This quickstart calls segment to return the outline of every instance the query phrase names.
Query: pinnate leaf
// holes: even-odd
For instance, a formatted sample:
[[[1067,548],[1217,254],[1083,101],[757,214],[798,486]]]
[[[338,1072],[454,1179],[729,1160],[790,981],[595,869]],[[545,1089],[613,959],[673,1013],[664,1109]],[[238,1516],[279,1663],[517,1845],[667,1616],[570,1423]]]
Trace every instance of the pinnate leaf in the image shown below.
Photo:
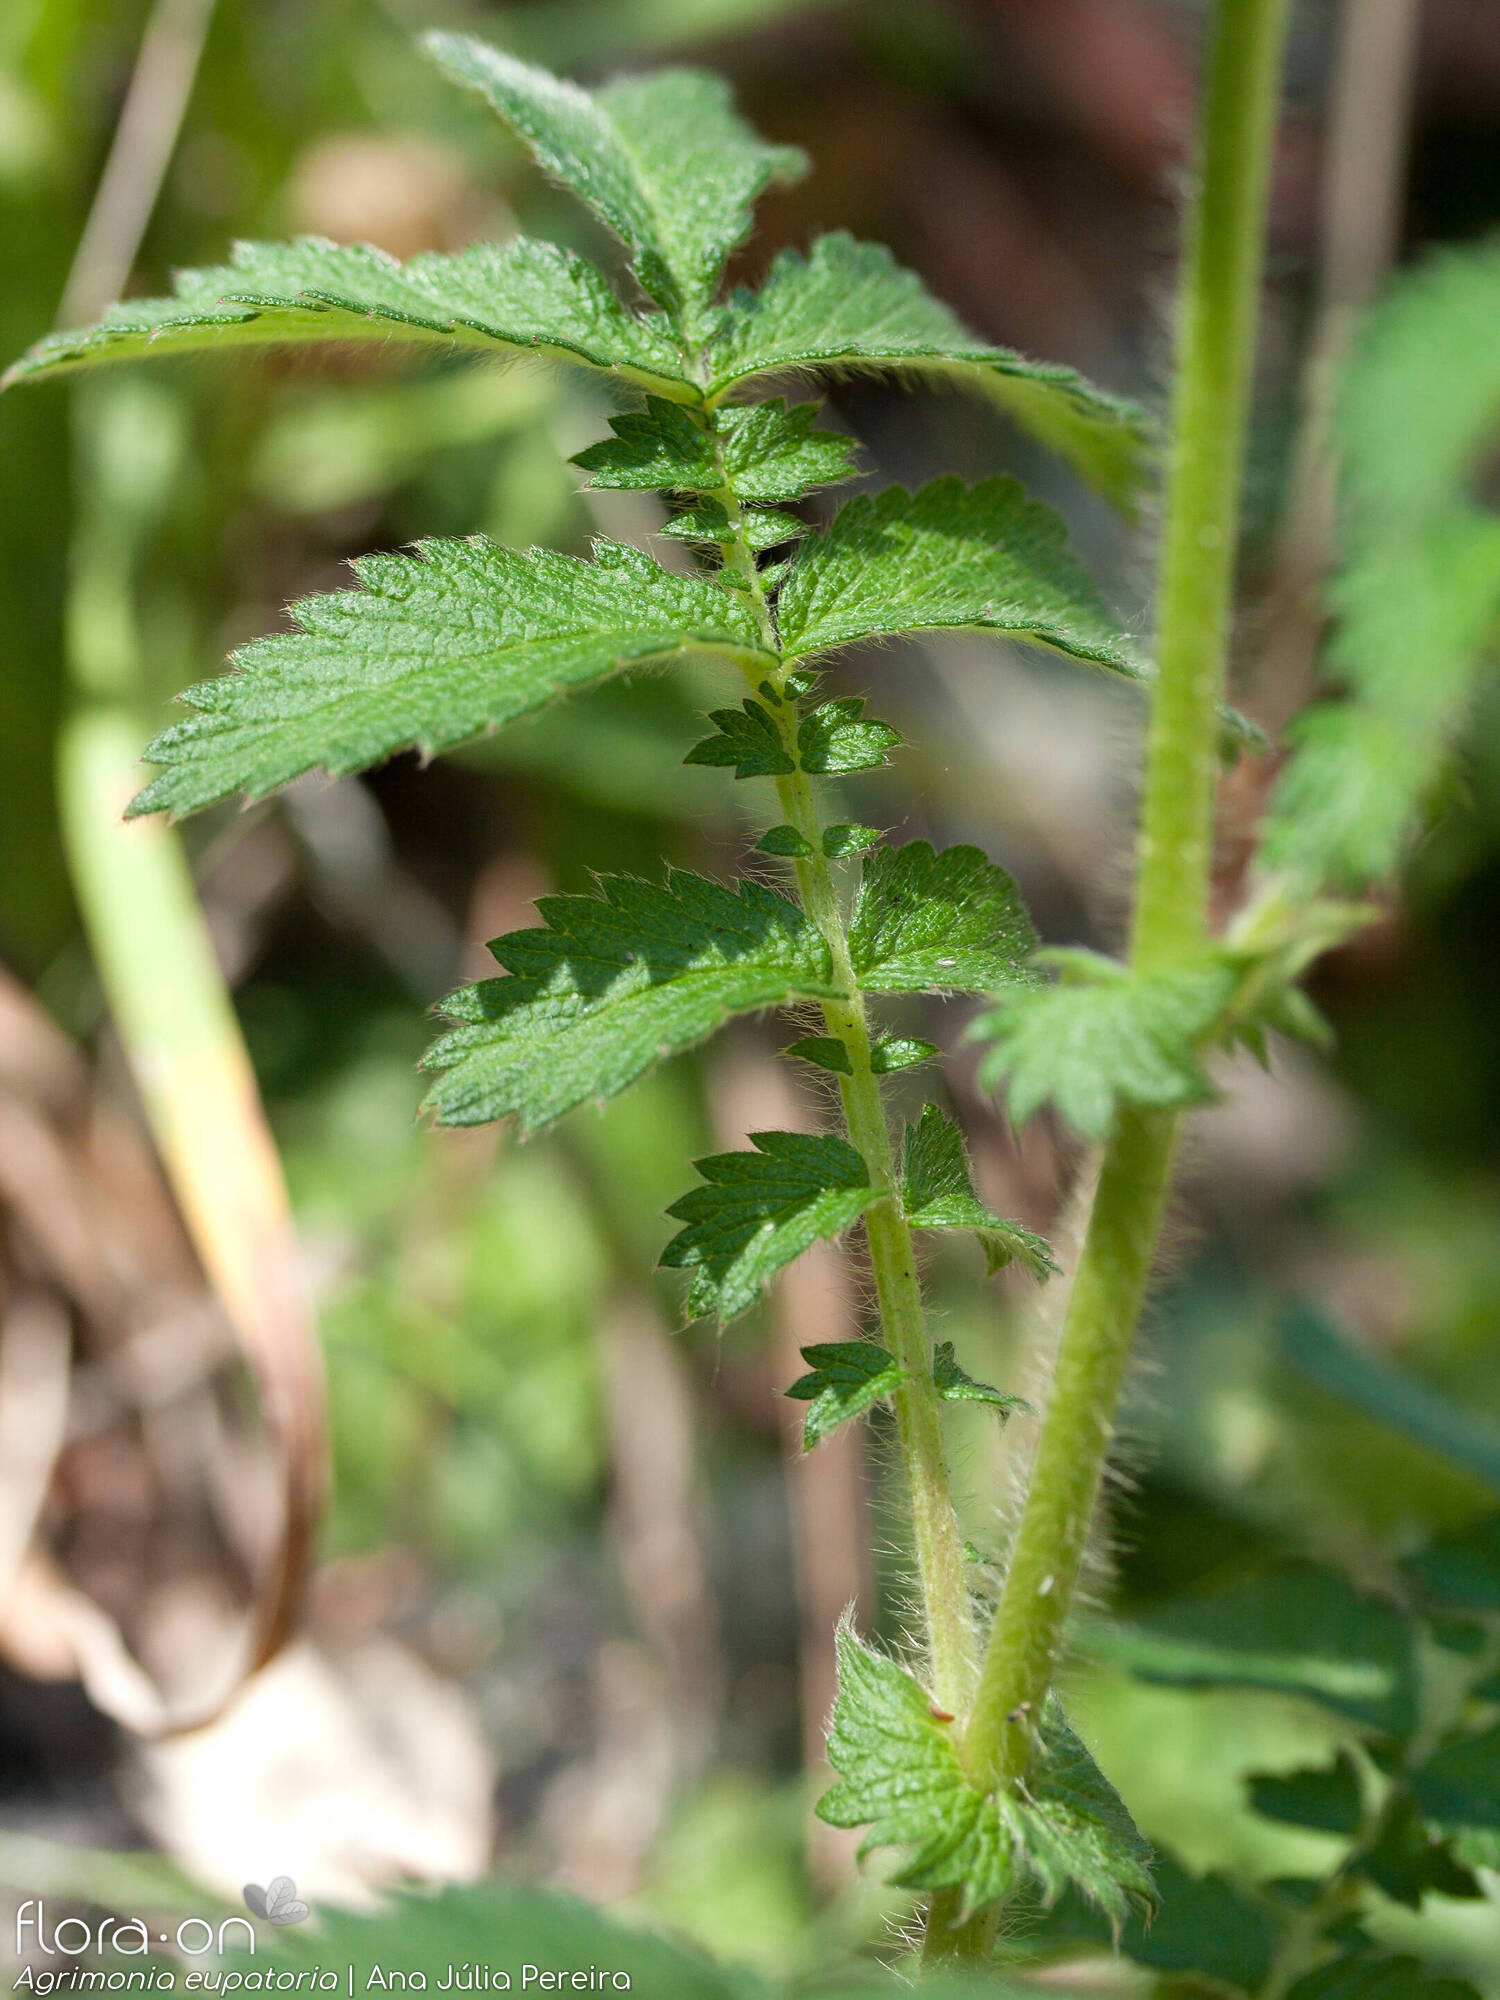
[[[489,947],[508,975],[462,988],[442,1004],[458,1025],[430,1048],[424,1066],[445,1072],[429,1092],[425,1105],[445,1124],[472,1124],[514,1115],[526,1131],[545,1125],[581,1103],[613,1096],[660,1059],[699,1042],[731,1015],[836,991],[826,942],[793,904],[760,884],[746,881],[734,891],[692,873],[673,871],[664,887],[624,876],[604,878],[598,895],[545,896],[537,905],[547,927],[510,933]]]
[[[522,554],[479,538],[421,544],[416,557],[373,555],[353,564],[362,590],[309,598],[293,608],[298,630],[257,639],[234,656],[235,671],[189,689],[182,698],[196,713],[158,735],[144,754],[167,769],[137,797],[131,812],[187,813],[236,791],[257,798],[315,767],[339,775],[368,767],[407,747],[437,752],[542,705],[562,690],[693,649],[752,656],[758,641],[749,611],[706,579],[676,577],[639,552],[611,542],[598,545],[594,563],[535,549]]]
[[[859,696],[826,702],[803,718],[798,731],[798,754],[803,770],[815,775],[831,775],[881,767],[887,760],[886,753],[902,741],[898,731],[884,721],[862,719],[865,702]]]
[[[725,80],[703,72],[675,69],[617,81],[593,94],[473,38],[436,32],[423,39],[428,52],[455,79],[480,93],[529,146],[543,169],[576,193],[629,247],[640,284],[658,303],[673,310],[699,309],[711,298],[728,254],[748,232],[753,201],[772,183],[800,178],[807,165],[800,151],[765,144],[736,116]]]
[[[962,845],[939,851],[923,840],[874,852],[865,862],[848,938],[860,986],[866,991],[988,990],[1031,980],[1026,963],[1035,945],[1035,933],[1013,880],[975,847]]]
[[[178,272],[171,299],[132,299],[114,306],[96,327],[47,335],[11,368],[3,383],[125,360],[227,348],[357,340],[454,346],[500,355],[529,351],[607,371],[627,383],[654,386],[668,395],[691,396],[679,355],[656,316],[629,313],[594,266],[552,244],[521,239],[503,245],[477,244],[455,255],[424,254],[403,265],[380,250],[306,237],[287,244],[237,243],[228,266]]]
[[[804,1424],[803,1444],[809,1450],[846,1421],[852,1420],[891,1395],[908,1376],[887,1350],[867,1341],[817,1344],[800,1350],[811,1369],[787,1390],[788,1397],[810,1403]]]
[[[1066,368],[1042,365],[977,338],[881,245],[861,243],[841,232],[819,238],[805,257],[794,249],[780,253],[759,292],[738,291],[709,357],[713,394],[762,376],[807,371],[883,370],[966,386],[986,395],[1044,443],[1062,453],[1082,475],[1119,505],[1129,508],[1143,480],[1149,443],[1148,425],[1138,408],[1100,391]]]
[[[1165,1107],[1201,1102],[1211,1094],[1199,1062],[1201,1047],[1230,1004],[1239,979],[1235,967],[1221,958],[1207,958],[1143,977],[1093,953],[1057,950],[1038,955],[1059,965],[1063,979],[1057,985],[1007,993],[974,1024],[973,1034],[991,1043],[979,1072],[987,1087],[1005,1086],[1010,1117],[1018,1127],[1048,1102],[1084,1137],[1103,1139],[1120,1104]]]
[[[736,778],[784,775],[796,770],[795,762],[783,742],[773,717],[763,704],[747,697],[740,707],[711,711],[709,718],[716,726],[716,734],[695,745],[684,758],[686,764],[734,769]]]
[[[1044,1239],[991,1213],[979,1199],[974,1189],[961,1131],[936,1105],[927,1105],[916,1124],[907,1126],[903,1152],[903,1203],[908,1224],[919,1229],[970,1230],[978,1234],[991,1274],[1015,1259],[1040,1280],[1055,1273],[1057,1265]]]
[[[1146,673],[1132,643],[1106,610],[1094,584],[1067,547],[1066,528],[1055,510],[1026,498],[1018,482],[1002,475],[969,487],[953,476],[939,479],[911,494],[899,486],[848,500],[829,526],[800,550],[779,593],[777,612],[783,647],[798,658],[868,639],[939,629],[984,629],[1031,641],[1138,680]]]
[[[668,1244],[661,1263],[693,1272],[688,1304],[693,1317],[712,1313],[725,1322],[751,1306],[765,1282],[817,1239],[838,1235],[860,1217],[873,1197],[864,1160],[855,1148],[834,1135],[769,1132],[750,1135],[756,1151],[721,1154],[695,1162],[704,1183],[675,1202],[667,1212],[687,1225]]]
[[[833,1826],[869,1828],[862,1851],[889,1846],[907,1851],[895,1882],[916,1889],[956,1889],[964,1915],[1006,1898],[1030,1877],[1050,1902],[1073,1885],[1119,1927],[1133,1904],[1153,1904],[1148,1851],[1118,1796],[1052,1704],[1043,1725],[1043,1759],[1023,1792],[982,1793],[969,1782],[960,1762],[952,1719],[942,1717],[919,1682],[897,1663],[869,1650],[845,1626],[838,1637],[839,1692],[827,1751],[840,1778],[816,1809]]]

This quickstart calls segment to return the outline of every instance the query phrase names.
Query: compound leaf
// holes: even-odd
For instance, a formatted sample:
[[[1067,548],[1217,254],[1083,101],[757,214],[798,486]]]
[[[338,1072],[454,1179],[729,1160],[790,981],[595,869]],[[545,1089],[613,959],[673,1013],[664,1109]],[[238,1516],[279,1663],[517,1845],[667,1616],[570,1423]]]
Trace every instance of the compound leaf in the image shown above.
[[[454,79],[479,92],[528,144],[543,169],[573,190],[628,245],[641,286],[663,307],[691,313],[710,301],[729,253],[748,232],[753,201],[772,183],[797,179],[807,168],[800,150],[766,144],[735,114],[727,82],[704,72],[672,68],[618,81],[593,94],[467,35],[434,32],[423,39],[427,51]]]
[[[1090,577],[1068,550],[1064,523],[1052,508],[1026,499],[1019,482],[1002,475],[971,486],[947,476],[910,493],[898,486],[849,499],[822,533],[809,539],[795,559],[779,594],[777,612],[784,650],[797,659],[871,638],[942,629],[984,629],[1041,644],[1136,680],[1146,676],[1131,642],[1110,617]]]
[[[879,850],[867,857],[850,927],[850,951],[861,988],[868,991],[985,990],[1030,981],[1026,963],[1036,944],[1035,932],[1013,880],[975,847],[957,846],[939,851],[923,840]]]
[[[826,943],[793,903],[749,880],[732,890],[694,874],[674,870],[663,887],[624,876],[604,878],[598,895],[548,896],[537,905],[546,927],[515,932],[495,940],[489,948],[508,975],[461,988],[442,1004],[458,1025],[429,1049],[424,1067],[444,1071],[425,1103],[444,1124],[472,1124],[515,1115],[524,1130],[535,1130],[587,1100],[612,1097],[659,1060],[701,1041],[731,1015],[836,991]]]
[[[907,1855],[894,1880],[903,1887],[958,1890],[962,1916],[1007,1897],[1029,1875],[1050,1902],[1072,1884],[1119,1926],[1133,1903],[1149,1906],[1154,1902],[1146,1847],[1117,1795],[1051,1703],[1042,1730],[1044,1760],[1022,1791],[982,1793],[968,1781],[960,1761],[951,1718],[942,1716],[918,1681],[897,1663],[869,1650],[844,1626],[838,1636],[839,1691],[827,1750],[840,1779],[816,1807],[820,1817],[834,1826],[869,1828],[861,1852],[878,1847],[901,1847]]]
[[[593,563],[542,550],[519,553],[477,537],[420,544],[416,557],[374,555],[352,565],[363,589],[304,599],[293,611],[298,630],[255,640],[234,657],[235,671],[191,688],[181,697],[197,713],[159,734],[144,754],[167,769],[136,798],[130,812],[186,813],[237,791],[256,798],[316,767],[338,775],[368,767],[408,746],[435,753],[544,704],[561,690],[691,650],[752,654],[758,644],[750,612],[705,579],[674,576],[635,549],[600,543]]]
[[[759,292],[737,291],[717,341],[710,348],[711,394],[720,395],[754,378],[788,372],[878,370],[960,384],[987,395],[1042,442],[1062,453],[1083,477],[1128,510],[1143,481],[1149,442],[1148,423],[1138,408],[1097,389],[1066,368],[1036,364],[1010,350],[980,342],[880,245],[861,243],[840,231],[817,239],[806,256],[792,249],[779,254]]]
[[[991,1274],[1015,1259],[1034,1276],[1043,1280],[1058,1269],[1049,1247],[1042,1238],[991,1213],[975,1194],[961,1131],[937,1106],[928,1104],[917,1123],[906,1128],[903,1155],[903,1203],[908,1224],[919,1229],[966,1229],[978,1234]],[[997,1392],[988,1391],[989,1399],[1002,1401]]]
[[[686,764],[734,769],[736,778],[783,775],[793,772],[796,767],[767,708],[748,696],[740,707],[711,711],[708,719],[716,725],[716,734],[695,745],[683,759]]]
[[[1211,1093],[1199,1065],[1199,1048],[1230,1002],[1239,976],[1230,964],[1213,958],[1143,976],[1089,952],[1058,950],[1041,955],[1060,965],[1063,983],[1003,994],[994,1009],[975,1021],[973,1033],[991,1044],[981,1066],[981,1079],[990,1088],[1005,1084],[1010,1118],[1019,1127],[1048,1101],[1082,1135],[1103,1139],[1119,1105],[1178,1106],[1204,1101]]]
[[[50,334],[11,367],[1,384],[118,361],[239,346],[270,346],[353,340],[447,345],[496,354],[525,351],[582,364],[681,398],[692,394],[676,350],[656,318],[629,313],[594,266],[552,244],[521,239],[503,245],[477,244],[455,255],[424,254],[403,265],[378,249],[304,238],[285,244],[238,242],[227,266],[178,272],[173,298],[129,300],[115,305],[95,328]]]
[[[817,1239],[838,1235],[859,1218],[873,1197],[864,1160],[857,1150],[836,1135],[768,1132],[750,1135],[756,1151],[718,1154],[695,1163],[705,1182],[672,1205],[667,1212],[687,1225],[668,1243],[661,1260],[665,1266],[693,1271],[688,1303],[692,1316],[714,1315],[725,1322],[751,1306],[766,1281]]]
[[[855,1418],[889,1396],[908,1376],[888,1351],[869,1341],[818,1344],[800,1349],[811,1370],[786,1391],[787,1396],[811,1404],[804,1421],[803,1448],[810,1449],[845,1422]]]
[[[886,753],[901,742],[900,733],[884,721],[862,719],[865,702],[860,696],[833,700],[819,706],[804,718],[798,730],[798,758],[804,770],[815,775],[832,775],[882,767],[887,760]]]

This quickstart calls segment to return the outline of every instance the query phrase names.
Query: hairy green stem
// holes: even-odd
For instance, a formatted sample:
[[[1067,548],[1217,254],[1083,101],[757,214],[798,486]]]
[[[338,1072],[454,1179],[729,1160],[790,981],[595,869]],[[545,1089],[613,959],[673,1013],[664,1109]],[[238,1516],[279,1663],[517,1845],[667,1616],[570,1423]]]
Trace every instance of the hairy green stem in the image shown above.
[[[905,1219],[892,1145],[872,1060],[869,1022],[850,954],[846,925],[829,860],[822,850],[823,823],[809,779],[797,754],[798,703],[786,694],[784,668],[771,677],[777,700],[769,704],[795,769],[776,781],[782,811],[811,851],[794,862],[803,909],[828,943],[837,981],[849,998],[820,1003],[828,1033],[845,1047],[851,1068],[838,1083],[849,1137],[864,1159],[876,1194],[865,1213],[865,1229],[880,1315],[890,1347],[907,1377],[893,1398],[906,1477],[934,1698],[956,1716],[967,1712],[976,1673],[962,1537],[952,1498],[912,1235]],[[755,610],[764,646],[780,658],[775,626],[754,557],[742,530],[743,511],[727,476],[715,496],[725,508],[734,534],[723,558]]]
[[[1221,0],[1214,25],[1204,117],[1201,182],[1188,222],[1158,618],[1159,682],[1152,702],[1131,962],[1142,972],[1193,955],[1205,942],[1220,695],[1231,606],[1240,478],[1287,0]],[[1113,1434],[1114,1416],[1160,1222],[1176,1137],[1176,1114],[1130,1109],[1120,1114],[1105,1153],[1092,1217],[1075,1279],[1038,1452],[962,1750],[972,1781],[987,1789],[1024,1777],[1058,1656]]]

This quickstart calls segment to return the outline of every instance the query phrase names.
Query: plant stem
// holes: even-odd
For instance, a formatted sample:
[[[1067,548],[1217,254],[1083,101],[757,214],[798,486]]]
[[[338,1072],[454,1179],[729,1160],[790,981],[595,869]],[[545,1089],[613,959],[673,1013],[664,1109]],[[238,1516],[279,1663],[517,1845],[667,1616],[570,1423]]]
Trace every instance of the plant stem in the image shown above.
[[[869,1023],[850,955],[847,931],[830,863],[822,848],[823,823],[797,745],[798,704],[784,693],[785,669],[771,677],[778,699],[769,706],[795,770],[776,780],[782,811],[812,851],[794,861],[802,906],[829,946],[836,978],[848,998],[821,1002],[825,1025],[847,1052],[851,1071],[838,1080],[849,1137],[864,1159],[876,1194],[863,1218],[879,1310],[890,1348],[907,1377],[893,1398],[908,1492],[934,1699],[956,1716],[966,1713],[974,1688],[975,1664],[963,1545],[951,1492],[912,1237],[904,1215],[893,1150],[872,1060]],[[717,494],[734,532],[723,559],[750,597],[767,651],[780,654],[770,606],[742,526],[742,509],[727,476]]]
[[[1214,25],[1204,117],[1202,180],[1188,220],[1158,622],[1159,682],[1152,702],[1131,962],[1141,972],[1193,955],[1204,946],[1220,696],[1231,605],[1240,477],[1287,0],[1221,0]],[[1113,1434],[1114,1415],[1162,1213],[1178,1123],[1176,1114],[1127,1108],[1118,1118],[1104,1157],[1094,1209],[1076,1276],[1037,1457],[962,1749],[972,1781],[986,1790],[1025,1776],[1062,1639]]]

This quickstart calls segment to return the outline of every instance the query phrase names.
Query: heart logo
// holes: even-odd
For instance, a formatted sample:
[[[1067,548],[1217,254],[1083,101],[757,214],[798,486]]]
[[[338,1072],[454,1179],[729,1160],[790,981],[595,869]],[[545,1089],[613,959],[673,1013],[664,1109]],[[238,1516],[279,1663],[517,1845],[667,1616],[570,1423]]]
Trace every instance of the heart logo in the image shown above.
[[[289,1875],[274,1877],[265,1888],[253,1883],[245,1885],[242,1891],[243,1900],[254,1915],[276,1925],[291,1925],[305,1920],[310,1913],[308,1904],[297,1899],[295,1882]]]

